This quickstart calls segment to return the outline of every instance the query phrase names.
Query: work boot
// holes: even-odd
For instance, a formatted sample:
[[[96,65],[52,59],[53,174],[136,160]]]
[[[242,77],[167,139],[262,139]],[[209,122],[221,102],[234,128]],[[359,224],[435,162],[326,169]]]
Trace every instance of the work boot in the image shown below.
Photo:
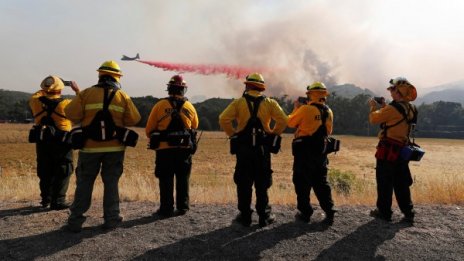
[[[52,203],[50,206],[50,210],[61,210],[68,209],[70,206],[70,204],[65,202],[61,203]]]
[[[391,215],[389,215],[381,213],[378,209],[373,209],[375,210],[370,211],[370,216],[375,218],[384,220],[385,221],[389,222],[393,219],[391,219]]]
[[[40,203],[42,208],[47,208],[50,204],[50,200],[46,199],[42,199]]]
[[[402,220],[404,222],[408,223],[413,224],[414,222],[415,213],[413,209],[411,212],[404,214],[404,216]]]
[[[68,223],[65,227],[65,229],[69,231],[74,233],[78,233],[82,231],[82,225]]]
[[[102,229],[113,229],[117,227],[123,220],[124,219],[120,216],[119,215],[116,219],[106,220],[105,221],[102,227],[104,228]]]
[[[274,214],[267,214],[267,215],[259,217],[259,225],[260,227],[264,227],[275,222],[275,218],[276,219]]]
[[[325,223],[329,225],[332,225],[334,221],[334,216],[336,212],[335,210],[331,210],[331,211],[326,212],[326,216],[324,220],[322,221]]]
[[[160,219],[164,219],[169,218],[174,216],[174,211],[170,210],[172,211],[167,211],[159,209],[151,216],[162,218]]]
[[[176,210],[175,214],[176,216],[180,216],[185,215],[188,211],[188,209],[180,209]]]
[[[241,213],[237,215],[237,217],[233,220],[238,223],[246,227],[250,227],[252,222],[251,212],[250,214],[248,214]]]
[[[309,223],[311,218],[311,215],[307,214],[303,214],[302,212],[298,212],[295,216],[297,220],[299,220],[305,223]]]

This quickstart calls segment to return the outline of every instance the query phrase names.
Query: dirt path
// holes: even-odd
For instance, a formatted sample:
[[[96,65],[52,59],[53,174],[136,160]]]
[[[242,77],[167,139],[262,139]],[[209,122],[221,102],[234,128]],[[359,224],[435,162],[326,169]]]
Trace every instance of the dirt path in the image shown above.
[[[150,216],[156,208],[156,204],[143,202],[125,202],[120,205],[125,219],[120,228],[110,231],[104,231],[100,226],[102,222],[101,202],[95,202],[88,213],[89,217],[82,232],[75,234],[61,229],[68,215],[68,211],[44,211],[28,202],[0,202],[0,260],[211,260],[252,260],[261,259],[270,260],[450,260],[464,260],[464,206],[416,206],[417,216],[415,226],[410,226],[401,222],[401,215],[395,211],[393,222],[389,223],[373,219],[368,216],[369,208],[361,206],[340,206],[333,226],[323,225],[321,210],[316,210],[310,225],[294,220],[295,208],[285,206],[274,206],[277,222],[265,228],[258,228],[256,215],[252,227],[246,228],[231,222],[237,212],[234,206],[226,205],[194,205],[188,215],[159,220]]]

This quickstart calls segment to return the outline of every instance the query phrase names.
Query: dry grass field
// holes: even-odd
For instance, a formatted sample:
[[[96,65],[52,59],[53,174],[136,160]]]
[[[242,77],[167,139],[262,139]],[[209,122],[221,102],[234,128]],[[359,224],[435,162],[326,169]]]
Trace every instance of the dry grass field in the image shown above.
[[[426,153],[422,161],[409,163],[415,181],[412,187],[413,199],[414,203],[455,204],[464,203],[464,146],[464,140],[430,139],[418,139],[418,143],[425,149]],[[375,205],[375,160],[374,155],[377,139],[370,137],[338,136],[342,141],[342,150],[336,154],[330,154],[330,174],[334,189],[334,197],[337,205]],[[191,180],[191,203],[236,203],[235,187],[232,178],[236,158],[228,153],[229,147],[225,134],[218,132],[204,132],[197,152],[194,156]],[[0,200],[17,201],[29,200],[39,202],[38,178],[35,173],[35,145],[27,143],[27,136],[30,125],[24,124],[0,124]],[[120,192],[123,201],[158,201],[158,185],[154,175],[154,151],[145,149],[147,141],[141,128],[138,130],[140,137],[137,147],[126,149],[125,170],[120,182]],[[273,185],[270,191],[271,204],[295,205],[296,199],[291,178],[292,174],[291,135],[285,135],[281,153],[273,156]],[[98,178],[94,192],[94,198],[102,198],[102,182]],[[68,194],[71,199],[75,188],[75,180],[73,176]],[[78,154],[75,152],[75,162]]]

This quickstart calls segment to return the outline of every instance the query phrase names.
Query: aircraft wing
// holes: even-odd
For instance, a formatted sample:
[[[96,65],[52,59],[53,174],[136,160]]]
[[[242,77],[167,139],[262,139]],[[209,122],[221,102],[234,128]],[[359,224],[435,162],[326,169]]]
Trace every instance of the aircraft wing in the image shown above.
[[[131,61],[140,59],[139,53],[136,53],[138,54],[134,57],[129,57],[125,55],[122,56],[121,60],[126,61]]]

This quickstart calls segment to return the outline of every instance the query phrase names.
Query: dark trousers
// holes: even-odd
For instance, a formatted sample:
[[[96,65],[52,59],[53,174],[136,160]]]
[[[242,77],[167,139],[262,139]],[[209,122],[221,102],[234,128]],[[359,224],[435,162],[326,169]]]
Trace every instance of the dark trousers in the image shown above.
[[[160,212],[169,213],[173,211],[174,201],[174,178],[175,176],[176,198],[176,208],[179,210],[189,210],[189,182],[192,164],[192,157],[190,149],[172,148],[174,149],[164,149],[156,151],[155,170],[155,176],[159,179],[160,199]]]
[[[70,177],[73,171],[73,160],[72,149],[67,145],[56,143],[36,143],[37,167],[37,174],[39,178],[39,184],[41,193],[42,203],[60,204],[65,202]]]
[[[293,171],[293,181],[297,198],[297,208],[303,215],[311,216],[313,212],[313,209],[310,203],[310,191],[313,189],[321,207],[326,213],[332,213],[334,204],[332,199],[330,186],[327,180],[328,169],[327,168],[328,160],[326,155],[318,154],[314,155],[307,151],[295,152],[294,158]]]
[[[70,208],[71,212],[68,223],[76,225],[81,225],[85,220],[84,213],[90,208],[94,183],[101,169],[101,175],[104,187],[103,206],[105,223],[106,222],[120,219],[119,196],[119,191],[118,186],[119,180],[123,172],[124,151],[112,152],[86,153],[81,151],[79,153],[78,165],[76,171],[76,188],[74,201]]]
[[[413,182],[408,164],[408,162],[401,161],[395,162],[391,162],[384,160],[377,160],[376,172],[377,190],[378,197],[377,200],[377,207],[380,212],[381,213],[386,216],[391,216],[392,212],[391,208],[392,204],[392,196],[394,192],[400,210],[406,215],[412,214],[413,204],[411,198],[410,187]]]
[[[250,207],[252,199],[252,191],[253,185],[255,186],[256,202],[256,210],[259,216],[265,217],[269,215],[271,211],[269,204],[268,190],[272,184],[271,156],[269,150],[265,146],[261,146],[254,148],[240,143],[236,155],[236,164],[234,176],[234,181],[237,187],[238,204],[238,208],[241,213],[245,215],[251,214],[252,211]]]

